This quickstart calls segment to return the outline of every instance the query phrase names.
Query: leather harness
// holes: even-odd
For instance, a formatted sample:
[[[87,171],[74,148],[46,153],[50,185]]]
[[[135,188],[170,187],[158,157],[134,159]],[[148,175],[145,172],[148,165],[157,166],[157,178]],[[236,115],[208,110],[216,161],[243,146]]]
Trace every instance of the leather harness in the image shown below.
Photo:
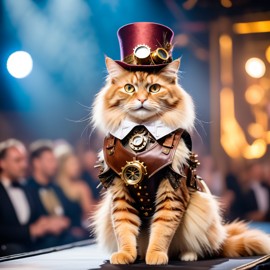
[[[184,166],[183,170],[180,174],[174,171],[171,165],[178,145],[181,139],[182,138],[191,151],[191,139],[189,134],[183,129],[179,129],[156,141],[147,149],[141,152],[135,152],[128,149],[123,145],[122,141],[110,134],[105,137],[103,146],[104,158],[109,169],[100,173],[99,178],[103,186],[107,188],[111,185],[116,175],[121,176],[124,167],[128,162],[137,161],[146,166],[147,174],[138,184],[132,185],[126,185],[135,202],[134,206],[139,212],[142,217],[148,217],[153,215],[155,208],[155,203],[156,193],[161,180],[167,178],[174,189],[178,188],[182,179],[185,178],[187,186],[197,190],[202,191],[203,187],[195,173],[194,174],[198,161],[191,158],[188,160],[189,166]]]

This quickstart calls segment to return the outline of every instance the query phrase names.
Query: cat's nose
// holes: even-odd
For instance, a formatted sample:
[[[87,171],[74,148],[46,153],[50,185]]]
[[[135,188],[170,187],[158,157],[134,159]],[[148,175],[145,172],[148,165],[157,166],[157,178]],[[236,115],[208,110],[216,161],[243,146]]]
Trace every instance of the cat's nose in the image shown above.
[[[138,98],[139,101],[143,104],[147,99],[148,98]]]

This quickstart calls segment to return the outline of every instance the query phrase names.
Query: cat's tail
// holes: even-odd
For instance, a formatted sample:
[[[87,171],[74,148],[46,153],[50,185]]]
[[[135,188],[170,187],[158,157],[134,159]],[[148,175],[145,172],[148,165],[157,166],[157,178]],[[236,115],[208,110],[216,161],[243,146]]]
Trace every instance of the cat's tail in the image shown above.
[[[223,244],[222,252],[222,256],[227,257],[253,256],[258,255],[263,255],[270,254],[270,236],[263,232],[259,230],[255,229],[250,229],[245,222],[237,221],[230,224],[226,224],[225,226],[227,233],[227,237]]]

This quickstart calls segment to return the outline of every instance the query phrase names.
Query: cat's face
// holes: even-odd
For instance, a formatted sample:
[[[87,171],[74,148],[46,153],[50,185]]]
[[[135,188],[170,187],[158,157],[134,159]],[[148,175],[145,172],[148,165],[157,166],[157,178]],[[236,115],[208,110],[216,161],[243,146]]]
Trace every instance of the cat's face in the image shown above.
[[[181,88],[177,82],[177,74],[180,63],[179,59],[174,61],[157,73],[151,73],[139,71],[134,72],[130,72],[124,69],[111,59],[106,57],[106,64],[109,74],[106,85],[97,96],[94,106],[94,112],[93,117],[96,126],[104,125],[105,130],[108,131],[117,127],[123,119],[129,119],[140,124],[151,121],[157,120],[161,120],[167,125],[174,127],[181,127],[187,129],[192,127],[194,119],[193,104],[189,95]]]

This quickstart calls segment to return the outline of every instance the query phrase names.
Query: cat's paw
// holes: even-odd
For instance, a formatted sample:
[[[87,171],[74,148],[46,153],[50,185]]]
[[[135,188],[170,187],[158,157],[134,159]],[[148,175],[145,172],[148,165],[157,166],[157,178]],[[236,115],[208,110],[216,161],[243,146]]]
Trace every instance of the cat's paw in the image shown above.
[[[197,254],[195,252],[189,251],[190,252],[185,252],[183,253],[179,256],[182,261],[196,261],[198,258]]]
[[[164,252],[152,251],[154,252],[147,252],[146,257],[146,264],[153,265],[161,265],[168,264],[168,255]]]
[[[111,255],[110,262],[112,264],[129,264],[134,262],[136,258],[136,256],[132,256],[130,253],[123,251],[119,251],[121,252],[116,252]]]

